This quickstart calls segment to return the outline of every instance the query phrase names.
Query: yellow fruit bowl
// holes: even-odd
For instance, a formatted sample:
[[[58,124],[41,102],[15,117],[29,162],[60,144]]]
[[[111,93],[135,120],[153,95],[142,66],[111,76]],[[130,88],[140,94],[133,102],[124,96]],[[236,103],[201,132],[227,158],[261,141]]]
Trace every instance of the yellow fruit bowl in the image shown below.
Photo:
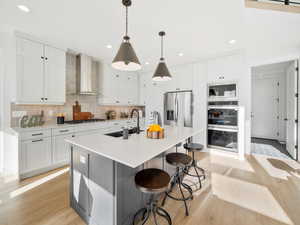
[[[160,125],[154,124],[152,126],[151,124],[147,130],[147,137],[153,139],[163,139],[164,137],[164,129],[159,126]]]

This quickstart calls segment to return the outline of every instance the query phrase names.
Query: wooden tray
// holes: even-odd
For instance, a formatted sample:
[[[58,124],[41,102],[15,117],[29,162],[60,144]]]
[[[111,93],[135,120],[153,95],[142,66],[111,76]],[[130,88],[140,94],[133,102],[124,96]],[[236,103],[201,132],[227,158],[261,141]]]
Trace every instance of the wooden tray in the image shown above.
[[[147,138],[154,139],[163,139],[164,137],[164,129],[161,130],[163,131],[157,132],[152,132],[147,129]]]

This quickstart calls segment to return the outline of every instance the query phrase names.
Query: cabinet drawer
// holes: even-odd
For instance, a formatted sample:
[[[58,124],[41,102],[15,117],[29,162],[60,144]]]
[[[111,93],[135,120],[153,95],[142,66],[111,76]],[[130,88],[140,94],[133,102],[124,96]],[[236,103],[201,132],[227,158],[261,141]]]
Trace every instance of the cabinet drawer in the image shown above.
[[[66,128],[52,129],[52,135],[54,136],[61,135],[70,134],[75,132],[75,128],[73,127],[64,127]]]
[[[38,130],[29,132],[25,132],[21,133],[20,138],[21,136],[21,140],[40,139],[38,138],[50,137],[51,135],[51,129],[41,129],[43,130]]]

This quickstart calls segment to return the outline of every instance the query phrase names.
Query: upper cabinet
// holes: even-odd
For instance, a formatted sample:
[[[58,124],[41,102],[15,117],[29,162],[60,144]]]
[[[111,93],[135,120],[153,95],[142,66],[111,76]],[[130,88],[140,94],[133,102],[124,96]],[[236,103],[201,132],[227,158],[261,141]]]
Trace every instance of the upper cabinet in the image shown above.
[[[65,94],[66,90],[65,86],[66,74],[66,55],[64,51],[33,41],[17,37],[17,44],[17,94],[16,103],[21,104],[65,104]]]
[[[207,63],[207,78],[209,83],[216,83],[225,81],[226,82],[234,81],[238,80],[243,72],[242,64],[242,57],[239,55],[230,55],[232,56],[228,56],[210,60]]]
[[[132,72],[123,72],[117,71],[113,69],[108,65],[102,65],[100,74],[99,103],[105,105],[139,105],[138,98],[138,78],[136,73]]]

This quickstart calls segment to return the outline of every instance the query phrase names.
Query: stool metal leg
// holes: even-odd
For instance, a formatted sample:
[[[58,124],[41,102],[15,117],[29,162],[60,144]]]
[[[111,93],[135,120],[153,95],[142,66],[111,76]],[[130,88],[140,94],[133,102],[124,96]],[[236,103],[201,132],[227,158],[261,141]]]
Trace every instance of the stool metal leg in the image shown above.
[[[168,225],[172,225],[172,221],[170,215],[163,209],[157,206],[157,201],[154,196],[155,195],[151,195],[150,198],[149,202],[147,205],[147,207],[145,207],[137,211],[133,218],[133,223],[131,224],[135,225],[137,219],[140,214],[142,214],[142,218],[139,224],[144,225],[149,219],[152,212],[152,214],[154,219],[155,225],[159,225],[159,224],[157,220],[157,215],[158,215],[164,218],[168,223]]]
[[[170,215],[166,212],[168,211],[166,211],[162,208],[161,207],[157,207],[157,214],[163,217],[167,220],[170,225],[172,224],[172,221]]]
[[[200,189],[202,188],[202,184],[201,177],[203,177],[203,179],[206,179],[205,173],[204,169],[200,168],[197,164],[197,161],[195,159],[195,154],[193,150],[192,152],[192,164],[186,167],[183,171],[186,175],[194,177],[197,177],[199,182],[200,188]],[[191,174],[189,173],[190,169],[191,169],[193,168],[196,174],[197,175]],[[202,173],[202,174],[201,176],[198,171],[199,169]]]
[[[188,209],[185,197],[183,192],[182,189],[181,181],[179,181],[179,185],[178,185],[182,196],[185,207],[186,215],[187,217],[189,214]]]
[[[191,188],[186,184],[182,182],[181,172],[180,171],[179,167],[177,167],[175,176],[173,178],[172,183],[177,184],[177,185],[179,188],[180,193],[182,197],[180,198],[175,197],[169,194],[172,192],[175,185],[171,186],[171,187],[165,194],[164,198],[162,202],[162,206],[166,205],[165,204],[166,198],[168,197],[174,200],[179,201],[183,201],[185,206],[186,215],[188,216],[189,214],[186,200],[192,200],[193,198],[193,192]],[[189,193],[190,194],[186,197],[183,192],[182,188],[185,188]]]

